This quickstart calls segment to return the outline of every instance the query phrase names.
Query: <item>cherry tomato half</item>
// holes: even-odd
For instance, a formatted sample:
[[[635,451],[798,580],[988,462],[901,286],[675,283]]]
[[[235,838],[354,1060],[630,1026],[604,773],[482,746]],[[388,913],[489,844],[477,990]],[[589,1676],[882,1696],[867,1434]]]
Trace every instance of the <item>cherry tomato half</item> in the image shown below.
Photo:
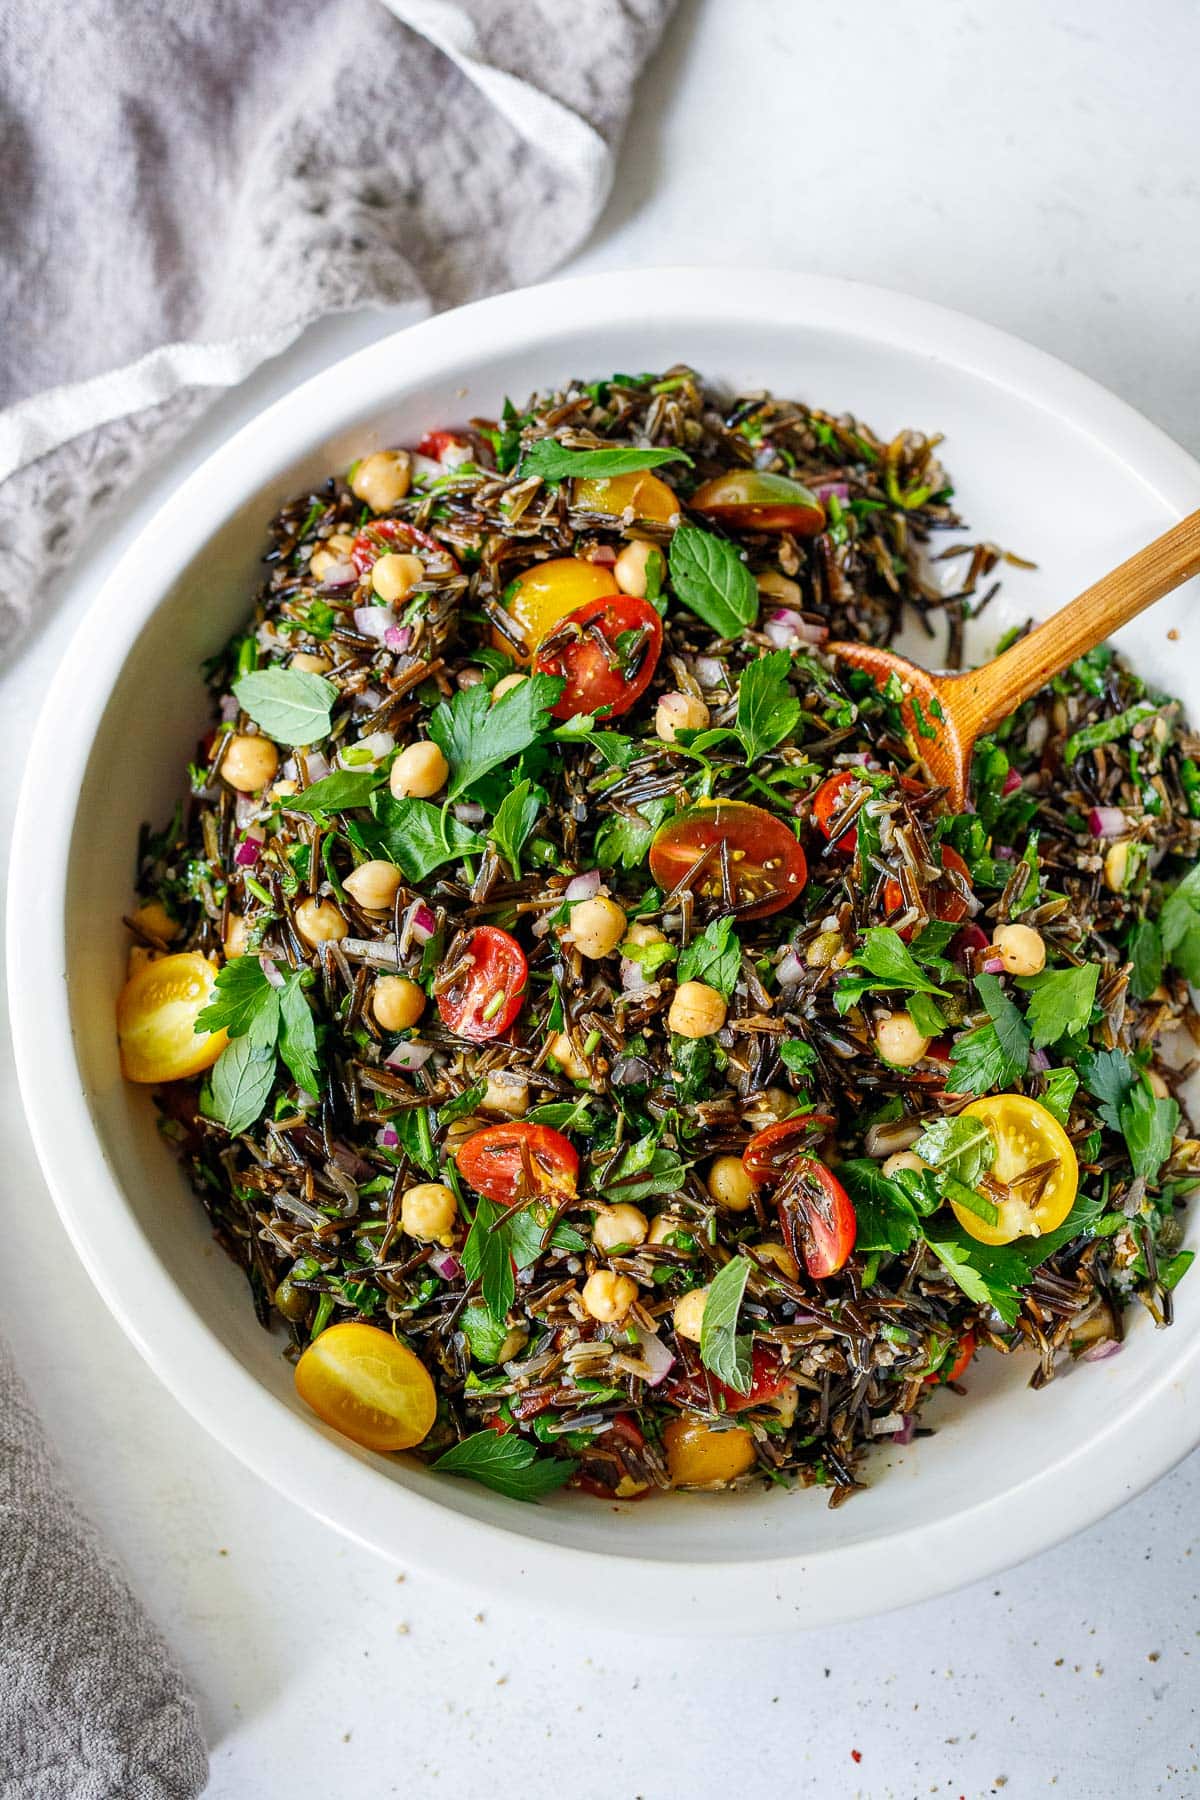
[[[531,1194],[567,1195],[576,1192],[580,1156],[565,1136],[549,1126],[526,1122],[515,1122],[481,1128],[465,1140],[455,1152],[455,1161],[465,1180],[478,1192],[505,1206]]]
[[[789,827],[764,809],[748,802],[722,800],[714,804],[697,806],[676,815],[659,830],[649,850],[649,865],[654,881],[667,893],[673,892],[703,852],[717,846],[692,884],[692,893],[706,899],[725,898],[720,846],[728,845],[728,867],[732,904],[741,919],[763,918],[791,904],[800,894],[808,877],[805,853]]]
[[[755,1132],[746,1146],[742,1158],[747,1173],[758,1182],[777,1179],[785,1172],[793,1153],[830,1131],[835,1122],[831,1115],[817,1112],[803,1112]]]
[[[935,919],[956,924],[968,916],[969,903],[957,886],[940,879],[930,890],[928,901],[930,912]],[[939,846],[942,869],[957,874],[970,885],[970,870],[961,855],[949,843]],[[889,877],[885,883],[883,895],[883,908],[888,915],[901,911],[905,906],[903,891],[898,881]],[[914,933],[915,927],[908,926],[898,934],[907,942]]]
[[[459,565],[451,553],[433,537],[406,522],[392,519],[378,519],[366,526],[355,538],[350,551],[350,559],[360,576],[366,575],[380,557],[396,551],[419,554],[432,574],[457,573]]]
[[[126,982],[117,1003],[117,1024],[122,1072],[127,1080],[145,1084],[168,1083],[199,1073],[213,1064],[228,1043],[224,1029],[212,1033],[196,1032],[196,1019],[213,998],[218,968],[197,951],[161,957],[146,964]]]
[[[783,1234],[789,1251],[813,1279],[827,1279],[843,1267],[856,1242],[857,1220],[851,1200],[838,1180],[825,1165],[813,1157],[802,1155],[793,1160],[787,1172],[787,1183],[777,1200]]]
[[[576,508],[618,517],[631,507],[637,518],[667,524],[680,512],[680,503],[668,484],[647,470],[614,477],[576,479],[573,485],[572,501]]]
[[[327,1327],[305,1350],[295,1368],[295,1383],[301,1398],[330,1426],[368,1449],[384,1452],[408,1449],[420,1443],[428,1434],[436,1418],[437,1400],[433,1382],[422,1361],[388,1332],[361,1321],[349,1321]]]
[[[812,796],[811,809],[814,821],[827,839],[831,836],[831,826],[833,818],[844,810],[848,798],[846,791],[855,778],[852,770],[844,769],[823,781]],[[835,847],[840,853],[853,856],[857,842],[857,829],[852,825],[840,837]]]
[[[639,1500],[651,1491],[651,1484],[632,1474],[627,1460],[629,1451],[638,1456],[646,1449],[646,1439],[635,1419],[629,1414],[622,1413],[615,1416],[608,1430],[580,1455],[580,1468],[571,1481],[571,1485],[602,1499]]]
[[[505,590],[504,605],[524,639],[527,648],[524,654],[518,654],[513,645],[500,631],[493,630],[493,645],[517,657],[517,661],[528,662],[537,646],[562,620],[591,601],[619,593],[611,567],[577,557],[561,557],[533,564],[514,579]]]
[[[436,997],[440,1016],[450,1030],[475,1041],[491,1040],[506,1031],[518,1014],[524,996],[528,972],[527,960],[519,944],[509,933],[499,927],[484,925],[458,933],[448,948],[442,967],[463,966],[454,982]]]
[[[667,1398],[679,1405],[705,1411],[709,1410],[709,1382],[725,1413],[734,1413],[770,1403],[795,1386],[794,1377],[783,1368],[778,1352],[757,1344],[752,1350],[751,1385],[748,1393],[742,1394],[710,1374],[706,1379],[702,1370],[689,1371],[683,1378],[671,1384],[667,1392]]]
[[[825,511],[817,496],[801,483],[782,475],[746,469],[728,471],[705,482],[695,491],[689,503],[693,510],[737,529],[768,531],[788,531],[801,536],[814,536],[825,528]]]
[[[938,1385],[959,1381],[969,1366],[976,1350],[976,1341],[973,1333],[968,1331],[960,1337],[953,1357],[939,1369],[925,1378],[925,1385]]]
[[[439,462],[444,462],[448,451],[467,451],[469,455],[472,449],[470,442],[463,434],[450,430],[434,430],[425,434],[417,445],[417,454]]]
[[[757,1457],[754,1435],[739,1426],[715,1426],[700,1418],[683,1415],[671,1420],[663,1429],[663,1441],[672,1487],[720,1487],[734,1481],[754,1467]]]
[[[653,677],[663,643],[662,624],[658,613],[647,601],[620,593],[595,599],[569,613],[538,646],[534,660],[535,671],[565,678],[566,686],[552,710],[553,716],[563,719],[607,709],[606,717],[617,717],[627,712],[643,694]]]
[[[1019,1236],[1051,1232],[1064,1222],[1074,1201],[1078,1185],[1077,1154],[1064,1128],[1044,1106],[1026,1096],[1011,1093],[990,1095],[969,1103],[959,1117],[983,1121],[992,1137],[996,1155],[990,1174],[1010,1190],[1010,1197],[999,1202],[997,1223],[991,1224],[952,1200],[952,1208],[964,1229],[977,1240],[992,1245],[1008,1243]]]

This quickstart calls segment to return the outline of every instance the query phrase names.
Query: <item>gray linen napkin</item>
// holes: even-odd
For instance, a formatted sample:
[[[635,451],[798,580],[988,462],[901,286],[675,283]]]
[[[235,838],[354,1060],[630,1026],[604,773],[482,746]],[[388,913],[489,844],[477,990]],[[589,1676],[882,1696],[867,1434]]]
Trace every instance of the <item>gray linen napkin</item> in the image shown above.
[[[0,594],[0,649],[10,649],[43,604],[48,577],[83,545],[107,509],[213,398],[327,312],[409,300],[416,314],[540,277],[579,246],[602,207],[638,72],[654,45],[674,0],[456,0],[256,0],[80,0],[40,7],[0,0]],[[164,1646],[61,1483],[7,1353],[0,1344],[0,1800],[171,1800],[200,1792],[207,1766],[192,1699]]]
[[[654,45],[674,0],[387,0],[227,0],[80,0],[45,6],[0,0],[0,502],[0,650],[11,646],[39,607],[49,575],[84,544],[105,510],[221,389],[240,380],[324,313],[407,300],[426,311],[539,278],[580,244],[602,207],[638,71]]]

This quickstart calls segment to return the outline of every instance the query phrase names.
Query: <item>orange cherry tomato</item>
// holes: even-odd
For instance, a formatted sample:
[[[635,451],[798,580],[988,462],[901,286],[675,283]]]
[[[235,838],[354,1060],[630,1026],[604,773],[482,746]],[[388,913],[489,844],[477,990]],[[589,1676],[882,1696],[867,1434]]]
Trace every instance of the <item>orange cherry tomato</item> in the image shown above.
[[[168,1083],[192,1076],[213,1065],[227,1044],[226,1032],[196,1033],[196,1019],[213,998],[218,968],[198,951],[165,956],[146,964],[126,982],[117,1003],[117,1025],[122,1072],[127,1080],[144,1084]]]
[[[857,1222],[852,1202],[839,1181],[823,1163],[803,1153],[795,1157],[781,1175],[785,1184],[776,1199],[786,1245],[797,1262],[802,1261],[810,1278],[825,1279],[840,1271],[851,1253],[856,1240]]]
[[[844,769],[823,781],[813,795],[811,805],[812,815],[818,827],[827,839],[831,836],[831,822],[844,809],[848,798],[846,790],[856,778],[852,770]],[[847,855],[853,855],[857,842],[857,830],[852,826],[842,834],[835,846],[836,850]]]
[[[969,909],[968,902],[957,887],[939,880],[931,890],[929,904],[932,916],[941,921],[956,924],[968,916]],[[948,843],[940,846],[942,868],[960,876],[970,885],[970,870],[961,855]],[[884,911],[889,915],[902,910],[905,906],[903,891],[898,881],[889,877],[885,883],[883,897]],[[914,927],[908,926],[898,934],[907,942],[913,934]]]
[[[352,1321],[329,1326],[306,1348],[295,1368],[295,1381],[299,1395],[323,1421],[347,1437],[369,1449],[381,1452],[404,1450],[419,1444],[431,1430],[437,1413],[437,1399],[433,1381],[421,1360],[388,1332],[364,1322]]]
[[[825,528],[825,511],[817,496],[801,483],[783,475],[746,469],[728,471],[705,482],[694,492],[689,504],[693,510],[736,529],[766,531],[788,531],[801,536],[815,536]]]
[[[1076,1150],[1061,1123],[1041,1103],[1018,1093],[999,1093],[976,1099],[961,1110],[960,1118],[981,1120],[993,1139],[995,1158],[990,1175],[1008,1191],[1008,1197],[997,1201],[997,1218],[992,1224],[952,1199],[951,1207],[966,1233],[986,1245],[1006,1244],[1021,1236],[1040,1236],[1057,1229],[1069,1215],[1078,1190],[1078,1164]],[[1035,1185],[1027,1180],[1035,1170],[1040,1176]]]
[[[741,919],[763,918],[791,904],[800,895],[807,878],[807,858],[790,828],[760,806],[745,802],[722,800],[715,804],[696,806],[678,814],[659,829],[649,851],[649,865],[655,883],[666,892],[672,892],[705,850],[715,849],[691,885],[691,892],[704,899],[725,898],[722,845],[728,847],[727,862],[732,908]]]
[[[455,1161],[465,1180],[478,1192],[505,1206],[531,1194],[544,1194],[559,1197],[576,1192],[580,1157],[563,1133],[544,1125],[521,1121],[482,1128],[466,1139],[455,1152]]]
[[[768,1181],[780,1178],[797,1149],[814,1141],[833,1128],[835,1121],[832,1115],[818,1112],[803,1112],[764,1128],[753,1135],[743,1151],[743,1165],[752,1178],[758,1181]]]
[[[973,1333],[969,1331],[961,1336],[952,1360],[925,1378],[925,1385],[934,1385],[950,1383],[959,1381],[968,1368],[976,1350],[976,1341]]]
[[[680,1415],[665,1426],[662,1437],[672,1486],[720,1487],[734,1481],[754,1467],[757,1457],[754,1436],[741,1426],[715,1426],[698,1417]]]
[[[566,617],[587,603],[619,592],[612,568],[577,557],[563,557],[533,564],[511,582],[505,592],[505,607],[522,635],[526,648],[521,654],[501,632],[493,631],[493,645],[515,656],[519,662],[528,663],[540,642]]]
[[[566,719],[607,709],[606,718],[624,715],[643,694],[653,677],[663,643],[662,624],[658,613],[647,601],[619,593],[595,599],[568,614],[538,646],[533,664],[537,672],[565,678],[566,686],[551,711],[554,717]]]
[[[486,1041],[501,1035],[512,1023],[521,1007],[529,971],[525,955],[517,941],[502,928],[484,925],[458,933],[447,949],[443,967],[465,964],[455,981],[436,997],[440,1016],[449,1029],[474,1041]]]
[[[619,476],[603,478],[583,478],[574,480],[572,498],[575,508],[619,517],[630,507],[638,519],[667,524],[680,513],[680,502],[665,481],[647,470]]]
[[[350,551],[350,559],[360,576],[366,575],[382,555],[398,551],[419,554],[430,573],[439,575],[458,571],[459,564],[452,554],[435,538],[404,521],[392,519],[378,519],[366,526],[355,538]]]

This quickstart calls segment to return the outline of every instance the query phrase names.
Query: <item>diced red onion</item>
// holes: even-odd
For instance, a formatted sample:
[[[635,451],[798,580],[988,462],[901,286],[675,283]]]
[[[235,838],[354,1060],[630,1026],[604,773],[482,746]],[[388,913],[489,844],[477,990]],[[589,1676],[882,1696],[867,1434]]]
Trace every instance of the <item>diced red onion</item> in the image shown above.
[[[808,621],[796,610],[789,608],[777,608],[769,615],[763,627],[764,633],[778,649],[795,649],[802,644],[817,645],[823,644],[828,636],[828,628],[823,624]]]
[[[482,822],[486,815],[486,810],[481,804],[474,802],[462,802],[454,805],[451,809],[453,814],[458,821],[465,824],[476,824]]]
[[[241,707],[235,696],[229,694],[222,697],[219,708],[219,715],[222,721],[228,723],[233,722],[237,717]]]
[[[403,626],[389,625],[383,635],[383,641],[389,649],[398,652],[408,651],[412,641],[413,631],[411,626]]]
[[[395,625],[395,618],[390,608],[378,607],[370,605],[355,608],[352,615],[356,631],[362,636],[372,638],[380,642],[384,641],[388,629]]]
[[[546,936],[550,928],[550,914],[546,912],[538,915],[534,920],[530,928],[533,935],[540,938]]]
[[[593,564],[603,567],[611,567],[617,561],[617,552],[612,546],[604,545],[594,550],[589,559]]]
[[[846,767],[867,766],[869,761],[869,752],[856,752],[839,755],[835,760],[838,764]]]
[[[813,484],[811,491],[824,503],[832,494],[842,501],[848,501],[850,496],[850,489],[847,483],[839,481],[829,481]]]
[[[307,777],[309,785],[325,778],[331,772],[329,763],[325,756],[319,752],[314,751],[308,753],[305,758]]]
[[[330,1160],[333,1166],[356,1182],[370,1178],[374,1172],[371,1165],[361,1157],[346,1144],[336,1141],[332,1144]]]
[[[239,829],[245,830],[254,821],[261,809],[261,801],[250,795],[238,793],[235,803],[235,822]]]
[[[984,972],[995,975],[1003,973],[1005,965],[1002,956],[990,956],[984,959],[982,967]]]
[[[622,958],[619,965],[619,975],[621,987],[626,994],[641,995],[651,984],[647,979],[641,963],[630,958]]]
[[[695,676],[701,686],[708,689],[720,688],[728,685],[728,678],[726,668],[719,659],[707,656],[699,656],[695,663]]]
[[[369,734],[360,740],[358,747],[368,750],[373,760],[379,762],[395,748],[395,738],[392,732],[381,730]]]
[[[595,897],[601,885],[602,875],[598,868],[576,876],[570,881],[565,891],[564,898],[570,904]]]
[[[619,1057],[612,1066],[610,1078],[615,1085],[625,1085],[649,1081],[651,1074],[649,1064],[642,1058],[635,1056]]]
[[[234,859],[236,866],[244,868],[251,868],[255,866],[259,859],[263,841],[262,837],[248,834],[237,846],[234,853]]]
[[[789,949],[779,963],[776,970],[777,978],[781,985],[788,986],[796,985],[803,979],[804,969],[794,950]]]
[[[412,452],[411,457],[412,476],[420,482],[431,482],[438,479],[447,472],[445,467],[441,462],[418,452]]]
[[[1101,838],[1116,838],[1125,834],[1128,829],[1126,817],[1122,809],[1115,807],[1097,807],[1092,809],[1089,815],[1089,830],[1092,835]]]
[[[1029,1066],[1036,1072],[1045,1072],[1050,1066],[1050,1060],[1044,1049],[1036,1048],[1030,1052]]]
[[[892,1435],[892,1442],[897,1445],[905,1446],[912,1442],[916,1420],[916,1413],[908,1413],[901,1415],[903,1423]]]
[[[324,588],[358,585],[359,574],[355,564],[347,559],[337,559],[326,568],[320,585]]]
[[[409,908],[404,923],[404,929],[412,940],[422,945],[429,941],[436,927],[436,917],[430,908],[422,901],[415,901]]]
[[[675,1355],[657,1334],[637,1327],[636,1331],[640,1356],[651,1372],[645,1378],[647,1386],[657,1387],[671,1370],[676,1360]]]
[[[376,1144],[382,1147],[395,1149],[399,1147],[400,1140],[394,1126],[389,1123],[379,1127],[375,1137]]]
[[[1078,1360],[1089,1362],[1096,1362],[1106,1360],[1119,1353],[1123,1348],[1123,1342],[1113,1339],[1103,1339],[1082,1352]]]
[[[402,1042],[393,1049],[384,1060],[387,1066],[405,1072],[414,1072],[422,1068],[433,1052],[434,1046],[413,1040]]]
[[[269,985],[280,990],[285,986],[285,979],[270,956],[263,954],[259,959],[263,974]]]
[[[436,1252],[428,1258],[428,1266],[442,1279],[448,1281],[458,1280],[462,1273],[461,1264],[453,1252],[445,1249]]]
[[[374,712],[383,704],[384,696],[379,690],[372,687],[367,687],[354,697],[354,703],[363,710],[369,712]]]
[[[1005,778],[1002,791],[1005,796],[1020,789],[1022,782],[1022,777],[1016,769],[1010,768]]]

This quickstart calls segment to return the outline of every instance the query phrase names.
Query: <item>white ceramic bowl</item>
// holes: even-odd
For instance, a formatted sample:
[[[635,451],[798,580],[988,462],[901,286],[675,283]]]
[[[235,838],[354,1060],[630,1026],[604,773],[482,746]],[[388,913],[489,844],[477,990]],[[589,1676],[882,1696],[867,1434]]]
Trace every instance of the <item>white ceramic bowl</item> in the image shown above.
[[[973,640],[981,655],[1008,623],[1048,610],[1198,503],[1198,465],[1133,411],[1063,365],[991,329],[921,302],[847,283],[764,273],[643,271],[568,281],[494,299],[432,320],[368,348],[303,386],[239,433],[179,490],[106,584],[64,658],[37,730],[16,830],[13,870],[39,867],[39,906],[12,904],[9,973],[20,1084],[44,1170],[67,1228],[101,1293],[142,1354],[195,1417],[262,1476],[339,1529],[405,1563],[644,1630],[760,1630],[832,1622],[926,1597],[1019,1560],[1093,1521],[1164,1472],[1200,1438],[1200,1290],[1180,1289],[1177,1326],[1162,1334],[1135,1308],[1125,1353],[1030,1392],[1028,1359],[988,1357],[971,1369],[969,1400],[938,1396],[936,1436],[876,1457],[873,1487],[832,1513],[819,1490],[608,1507],[565,1496],[530,1507],[359,1449],[328,1431],[297,1401],[279,1340],[258,1328],[242,1276],[213,1245],[202,1213],[157,1135],[149,1096],[121,1083],[113,1028],[138,823],[167,817],[207,705],[197,666],[241,621],[256,583],[267,518],[285,498],[374,447],[403,441],[563,378],[689,361],[712,378],[855,411],[885,434],[907,425],[941,430],[970,529],[1037,560],[1037,574],[1010,574]],[[1200,713],[1200,661],[1193,592],[1165,600],[1121,636],[1140,669]]]

